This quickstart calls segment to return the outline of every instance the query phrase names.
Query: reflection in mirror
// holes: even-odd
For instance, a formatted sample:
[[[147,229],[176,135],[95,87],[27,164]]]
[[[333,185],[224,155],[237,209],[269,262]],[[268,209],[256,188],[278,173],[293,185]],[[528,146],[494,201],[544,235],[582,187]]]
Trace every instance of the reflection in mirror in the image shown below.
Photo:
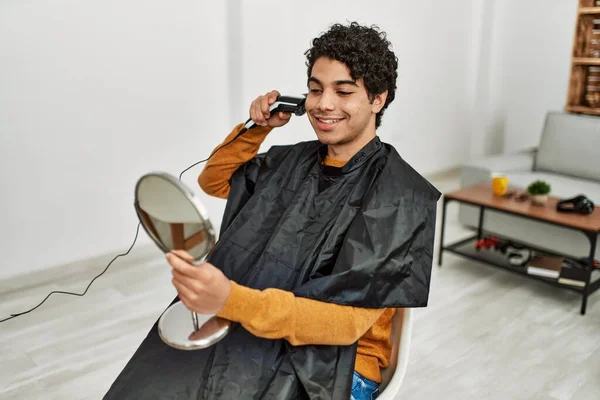
[[[147,233],[160,248],[166,253],[172,250],[178,249],[187,251],[196,261],[204,258],[211,250],[215,241],[214,231],[203,207],[190,191],[180,182],[165,174],[149,174],[140,179],[136,188],[136,209],[139,218]]]

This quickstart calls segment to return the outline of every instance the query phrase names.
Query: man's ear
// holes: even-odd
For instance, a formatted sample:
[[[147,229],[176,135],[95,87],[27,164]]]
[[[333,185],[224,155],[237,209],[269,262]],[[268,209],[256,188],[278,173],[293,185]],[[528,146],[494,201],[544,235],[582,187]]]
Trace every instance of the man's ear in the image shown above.
[[[379,113],[385,104],[387,97],[388,92],[387,90],[383,92],[383,93],[375,95],[372,102],[372,112],[375,114]]]

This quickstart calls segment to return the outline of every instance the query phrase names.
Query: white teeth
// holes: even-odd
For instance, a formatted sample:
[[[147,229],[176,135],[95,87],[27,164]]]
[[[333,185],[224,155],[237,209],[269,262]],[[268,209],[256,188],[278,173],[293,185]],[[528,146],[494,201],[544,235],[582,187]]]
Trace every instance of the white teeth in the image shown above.
[[[339,119],[326,119],[328,120],[322,119],[318,119],[322,122],[328,124],[332,124],[336,122],[338,122],[341,120]]]

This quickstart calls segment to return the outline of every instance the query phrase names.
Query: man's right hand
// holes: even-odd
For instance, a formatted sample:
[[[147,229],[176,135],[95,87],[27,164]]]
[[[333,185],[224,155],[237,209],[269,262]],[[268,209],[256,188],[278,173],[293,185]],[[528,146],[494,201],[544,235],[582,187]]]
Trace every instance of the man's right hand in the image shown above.
[[[274,90],[257,98],[251,103],[249,113],[251,118],[254,123],[260,126],[267,126],[275,128],[285,125],[291,119],[291,113],[285,112],[278,112],[273,115],[270,115],[269,110],[270,106],[275,103],[280,94],[278,91]]]

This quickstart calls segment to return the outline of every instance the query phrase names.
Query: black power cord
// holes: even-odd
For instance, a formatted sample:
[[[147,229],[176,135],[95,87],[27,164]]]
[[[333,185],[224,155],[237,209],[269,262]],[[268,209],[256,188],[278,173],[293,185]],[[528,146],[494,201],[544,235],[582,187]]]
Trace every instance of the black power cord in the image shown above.
[[[93,278],[91,282],[88,285],[84,292],[80,294],[78,293],[59,291],[53,291],[47,295],[45,299],[35,307],[27,311],[15,314],[11,314],[11,316],[7,318],[0,320],[0,323],[25,314],[29,313],[40,307],[53,293],[60,294],[81,296],[85,295],[93,282],[99,277],[104,274],[113,262],[119,257],[129,254],[135,243],[137,239],[139,231],[140,223],[138,223],[134,240],[127,252],[118,255],[111,260],[111,261],[100,274]]]
[[[114,257],[101,273],[94,277],[88,285],[83,293],[77,293],[61,291],[53,291],[47,295],[45,299],[36,306],[27,311],[15,314],[11,314],[11,316],[1,320],[0,323],[4,322],[22,315],[30,313],[39,307],[53,294],[59,294],[80,296],[84,296],[94,281],[105,273],[113,262],[118,258],[122,256],[128,255],[134,246],[137,240],[141,223],[138,223],[135,236],[133,242],[127,251]],[[217,151],[230,144],[248,130],[246,128],[242,128],[236,136],[228,142],[216,148],[208,158],[197,162],[191,165],[182,171],[179,176],[180,181],[183,174],[187,171],[195,166],[208,161]]]
[[[232,139],[228,142],[218,147],[211,153],[209,157],[203,160],[197,162],[191,165],[182,171],[179,176],[179,180],[181,181],[181,178],[184,173],[195,166],[205,162],[209,160],[215,153],[224,147],[228,145],[234,141],[240,136],[248,130],[246,128],[242,128],[238,134]]]

